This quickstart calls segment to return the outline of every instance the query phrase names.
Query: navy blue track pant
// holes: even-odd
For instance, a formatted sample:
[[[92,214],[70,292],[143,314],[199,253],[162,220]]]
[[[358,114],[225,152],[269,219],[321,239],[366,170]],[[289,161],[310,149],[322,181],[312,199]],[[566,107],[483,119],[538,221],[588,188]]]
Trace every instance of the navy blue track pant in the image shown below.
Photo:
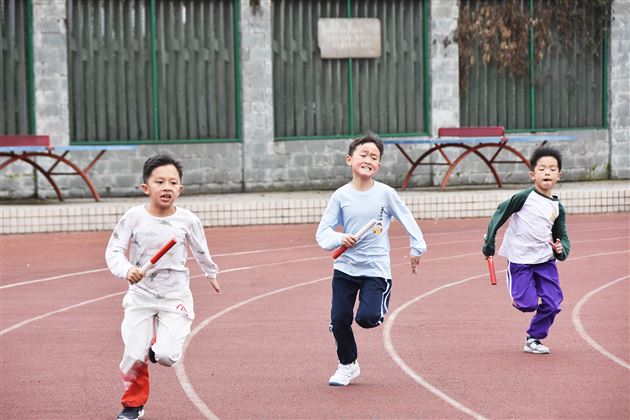
[[[359,294],[359,303],[356,315],[356,323],[363,328],[372,328],[381,324],[387,311],[389,302],[392,283],[391,279],[386,279],[378,277],[358,276],[351,276],[338,270],[334,270],[332,282],[332,300],[330,329],[333,334],[337,344],[337,353],[340,363],[347,364],[354,362],[357,358],[357,348],[352,329],[353,314],[357,293]]]

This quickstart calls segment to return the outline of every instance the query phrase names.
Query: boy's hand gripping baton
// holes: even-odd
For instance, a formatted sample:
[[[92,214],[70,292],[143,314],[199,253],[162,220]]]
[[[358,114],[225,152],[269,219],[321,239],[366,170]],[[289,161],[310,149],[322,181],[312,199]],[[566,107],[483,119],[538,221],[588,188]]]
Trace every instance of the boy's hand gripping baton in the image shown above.
[[[491,285],[496,285],[496,276],[494,264],[492,255],[488,257],[486,257],[486,259],[488,266],[489,273],[490,277]]]
[[[361,240],[361,239],[377,222],[377,220],[373,219],[372,219],[365,225],[354,235],[358,237],[358,238],[357,242]],[[337,258],[345,252],[348,248],[344,246],[341,246],[336,250],[332,256],[333,260]]]
[[[144,264],[141,268],[144,274],[154,266],[160,258],[170,250],[176,243],[175,237],[173,238],[152,257],[148,262]]]

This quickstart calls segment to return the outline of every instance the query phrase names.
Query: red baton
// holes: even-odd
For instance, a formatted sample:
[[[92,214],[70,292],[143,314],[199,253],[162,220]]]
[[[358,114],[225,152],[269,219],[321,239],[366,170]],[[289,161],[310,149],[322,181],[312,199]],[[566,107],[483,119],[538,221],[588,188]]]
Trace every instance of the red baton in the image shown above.
[[[486,257],[490,277],[491,285],[496,285],[496,276],[494,264],[492,255],[488,257]]]

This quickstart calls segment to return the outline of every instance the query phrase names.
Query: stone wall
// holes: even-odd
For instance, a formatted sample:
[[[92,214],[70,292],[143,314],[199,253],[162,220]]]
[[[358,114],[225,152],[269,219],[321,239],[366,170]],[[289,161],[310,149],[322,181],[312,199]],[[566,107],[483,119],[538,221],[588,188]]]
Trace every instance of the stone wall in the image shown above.
[[[262,190],[271,178],[271,172],[275,166],[274,135],[273,129],[272,66],[272,44],[271,1],[261,1],[260,6],[256,8],[250,7],[249,2],[241,1],[240,28],[241,43],[240,48],[242,79],[242,100],[243,142],[242,146],[243,160],[243,191]]]
[[[610,174],[612,178],[621,179],[630,179],[630,0],[618,0],[613,2],[612,7],[613,19],[611,23],[610,52],[610,74],[609,78],[610,94],[609,98],[610,120]]]
[[[330,140],[274,141],[273,121],[272,36],[272,1],[262,0],[259,8],[253,9],[249,0],[240,0],[241,133],[242,143],[223,143],[141,146],[134,153],[109,151],[91,171],[92,180],[104,197],[139,194],[138,186],[141,181],[141,166],[145,159],[159,151],[171,153],[183,161],[185,172],[183,180],[187,194],[250,191],[271,191],[309,189],[333,189],[348,181],[351,173],[344,160],[350,139]],[[613,178],[630,178],[630,1],[615,0],[610,44],[609,105],[609,129],[567,131],[553,134],[569,134],[577,136],[577,141],[556,144],[564,154],[564,180],[585,180]],[[54,144],[69,144],[69,124],[65,11],[65,0],[33,0],[37,131],[51,135]],[[431,98],[431,134],[436,136],[439,126],[459,126],[458,47],[452,42],[459,12],[457,0],[430,0],[429,23]],[[0,173],[0,199],[30,197],[37,186],[39,197],[52,198],[55,194],[43,178],[34,186],[31,166],[15,164]],[[452,176],[449,185],[493,184],[493,177],[481,160],[473,158],[465,160]],[[378,179],[396,187],[400,186],[409,165],[395,147],[387,145]],[[410,186],[440,185],[445,168],[425,166],[417,170]],[[71,197],[90,197],[89,192],[78,177],[66,177],[59,182],[65,195]],[[521,163],[501,167],[500,172],[505,182],[529,182],[528,171]],[[82,151],[77,163],[85,166],[95,154]],[[529,157],[534,145],[518,144],[517,148]],[[411,156],[418,156],[426,146],[408,147]]]
[[[67,42],[67,33],[65,21],[66,15],[66,0],[33,0],[33,20],[34,24],[33,39],[34,68],[36,91],[35,90],[36,129],[37,133],[54,133],[51,139],[54,145],[69,145],[69,116]]]

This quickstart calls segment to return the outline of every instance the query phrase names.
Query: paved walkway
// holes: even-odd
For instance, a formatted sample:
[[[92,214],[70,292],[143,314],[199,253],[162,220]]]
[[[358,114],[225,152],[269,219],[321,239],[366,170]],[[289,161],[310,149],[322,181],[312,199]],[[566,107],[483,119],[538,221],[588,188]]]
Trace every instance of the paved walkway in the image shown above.
[[[178,204],[195,212],[206,226],[230,226],[262,224],[318,223],[332,191],[297,191],[288,192],[195,195],[188,197],[185,193],[178,200]],[[146,202],[146,198],[140,194],[136,197],[118,198],[106,198],[97,203],[90,199],[72,199],[61,202],[53,200],[44,200],[36,203],[3,201],[0,205],[0,234],[46,232],[111,230],[124,212],[132,206]],[[450,188],[442,192],[433,187],[399,192],[417,219],[432,219],[478,217],[487,217],[495,210],[498,203],[506,199],[514,193],[529,186],[529,184],[506,185],[501,190],[494,186]],[[560,183],[555,191],[570,214],[621,212],[630,212],[630,180],[615,181],[575,182]]]

